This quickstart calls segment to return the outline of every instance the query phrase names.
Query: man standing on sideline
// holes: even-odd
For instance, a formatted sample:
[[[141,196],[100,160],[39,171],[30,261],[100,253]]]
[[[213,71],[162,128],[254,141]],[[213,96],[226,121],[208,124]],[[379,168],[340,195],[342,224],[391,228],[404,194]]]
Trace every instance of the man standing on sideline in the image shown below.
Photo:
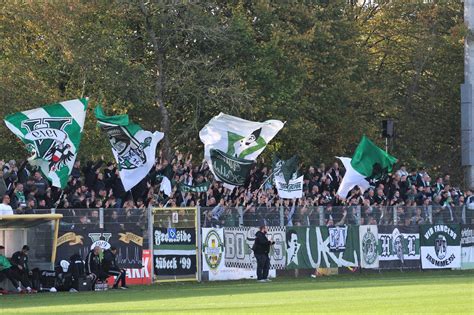
[[[117,263],[116,259],[116,255],[117,251],[116,247],[113,246],[109,250],[104,251],[103,266],[103,271],[109,275],[116,277],[113,288],[118,290],[118,286],[119,280],[121,283],[121,289],[129,289],[126,285],[126,272],[124,269],[120,269]]]
[[[253,249],[257,262],[257,280],[260,282],[266,282],[271,281],[268,279],[268,275],[270,267],[270,262],[269,253],[271,244],[272,246],[275,242],[268,239],[266,235],[268,231],[267,232],[267,227],[264,225],[260,226],[259,230],[256,234],[255,243],[254,241]]]

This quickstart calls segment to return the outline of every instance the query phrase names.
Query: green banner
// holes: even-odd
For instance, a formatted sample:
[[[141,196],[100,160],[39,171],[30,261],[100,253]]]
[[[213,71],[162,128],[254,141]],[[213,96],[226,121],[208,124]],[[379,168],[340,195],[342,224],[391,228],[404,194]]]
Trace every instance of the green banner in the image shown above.
[[[229,155],[220,150],[214,149],[210,149],[210,155],[214,172],[218,180],[222,181],[225,183],[236,186],[240,186],[244,185],[246,179],[253,165],[254,161],[240,158]]]
[[[205,182],[194,186],[185,184],[183,183],[179,183],[179,190],[182,192],[193,192],[198,193],[207,192],[208,188],[209,190],[210,182]]]
[[[422,269],[428,269],[453,268],[461,268],[461,230],[460,225],[452,224],[438,224],[436,225],[421,225],[420,230],[421,259]]]
[[[286,237],[287,269],[309,269],[316,268],[355,267],[359,266],[359,243],[358,226],[351,226],[329,227],[324,226],[320,227],[287,227]]]

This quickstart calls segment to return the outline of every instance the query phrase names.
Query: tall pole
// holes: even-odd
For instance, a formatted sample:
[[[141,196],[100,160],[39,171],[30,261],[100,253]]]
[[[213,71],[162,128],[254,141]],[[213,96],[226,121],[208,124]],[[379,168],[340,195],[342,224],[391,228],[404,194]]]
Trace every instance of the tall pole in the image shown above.
[[[470,189],[474,188],[474,134],[473,130],[474,124],[473,96],[474,78],[474,0],[464,0],[464,20],[469,33],[466,36],[464,47],[464,84],[461,85],[461,152],[464,175],[465,187]]]

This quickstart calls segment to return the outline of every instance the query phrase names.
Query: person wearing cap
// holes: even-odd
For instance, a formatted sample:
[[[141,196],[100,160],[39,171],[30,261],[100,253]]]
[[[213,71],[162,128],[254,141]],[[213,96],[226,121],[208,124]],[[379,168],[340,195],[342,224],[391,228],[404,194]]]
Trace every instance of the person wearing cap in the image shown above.
[[[27,287],[30,287],[31,285],[29,278],[32,274],[32,273],[29,268],[28,261],[28,253],[30,249],[28,245],[24,245],[21,250],[16,252],[12,255],[11,262],[13,266],[20,278],[22,283],[25,283]]]
[[[119,282],[121,282],[121,289],[129,289],[126,285],[126,271],[118,266],[116,255],[117,253],[117,247],[113,246],[104,252],[102,267],[104,272],[111,276],[116,276],[114,283],[113,288],[118,289]]]
[[[17,290],[19,292],[23,291],[20,285],[20,282],[25,287],[26,291],[30,293],[35,292],[35,290],[31,289],[29,282],[25,282],[18,273],[16,269],[4,254],[4,246],[0,245],[0,282],[7,278]],[[1,288],[0,291],[4,291]]]

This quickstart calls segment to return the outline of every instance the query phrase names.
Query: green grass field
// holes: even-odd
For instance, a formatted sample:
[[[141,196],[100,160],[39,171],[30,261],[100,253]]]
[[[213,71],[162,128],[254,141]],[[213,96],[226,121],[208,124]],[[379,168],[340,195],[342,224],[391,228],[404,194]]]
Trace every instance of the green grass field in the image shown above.
[[[203,283],[172,283],[142,287],[134,287],[127,291],[121,290],[101,292],[69,293],[0,296],[0,314],[138,314],[171,313],[301,313],[419,313],[474,314],[474,272],[448,271],[439,272],[419,272],[403,273],[395,272],[365,275],[342,275],[316,279],[304,278],[285,278],[277,279],[270,283],[258,283],[254,281],[239,281]]]

